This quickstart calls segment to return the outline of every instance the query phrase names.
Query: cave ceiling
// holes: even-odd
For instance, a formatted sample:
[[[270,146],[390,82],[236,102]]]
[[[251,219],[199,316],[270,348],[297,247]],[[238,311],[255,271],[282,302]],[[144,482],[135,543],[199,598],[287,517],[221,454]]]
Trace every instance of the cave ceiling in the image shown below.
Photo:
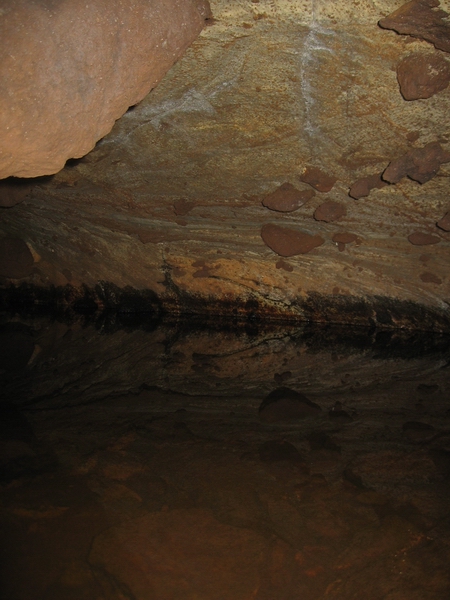
[[[412,32],[407,36],[377,23],[401,7],[401,2],[386,0],[366,2],[315,0],[210,0],[213,17],[185,53],[152,91],[117,120],[111,131],[84,157],[70,161],[54,176],[24,180],[19,188],[20,203],[1,210],[3,240],[23,240],[32,256],[18,278],[3,270],[3,284],[27,282],[39,286],[95,287],[100,282],[154,292],[160,299],[201,298],[244,302],[285,314],[300,314],[299,304],[314,296],[372,302],[375,297],[417,304],[448,314],[450,229],[449,219],[450,133],[449,123],[448,52]],[[415,2],[421,10],[449,10],[448,2]],[[412,73],[401,62],[411,56],[426,67]],[[399,82],[423,97],[406,100]],[[434,65],[435,79],[422,74],[429,64]],[[10,195],[11,179],[2,184]]]

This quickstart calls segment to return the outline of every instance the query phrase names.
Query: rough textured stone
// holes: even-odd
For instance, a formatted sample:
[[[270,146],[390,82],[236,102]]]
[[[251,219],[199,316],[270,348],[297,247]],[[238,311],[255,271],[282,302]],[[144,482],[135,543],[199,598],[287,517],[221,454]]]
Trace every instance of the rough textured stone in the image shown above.
[[[265,197],[262,202],[265,207],[278,212],[293,212],[312,198],[316,193],[312,190],[299,190],[289,183],[284,183],[276,190]]]
[[[371,191],[369,201],[349,202],[348,191],[356,180],[384,171],[390,160],[437,139],[445,151],[449,151],[444,124],[448,122],[448,89],[427,101],[405,102],[398,89],[395,67],[406,53],[432,50],[423,42],[409,40],[377,26],[377,21],[402,3],[385,0],[357,4],[342,0],[316,2],[211,0],[215,23],[206,28],[152,92],[118,120],[110,133],[83,159],[69,162],[62,171],[32,189],[24,201],[1,213],[0,235],[24,239],[39,258],[25,282],[43,293],[56,285],[58,298],[70,283],[70,297],[87,306],[102,305],[110,290],[116,289],[151,292],[152,301],[143,299],[139,306],[193,313],[292,315],[296,318],[385,323],[394,326],[434,328],[430,314],[437,322],[450,295],[448,271],[449,239],[441,229],[441,243],[426,247],[427,260],[425,269],[420,248],[411,246],[407,238],[414,229],[433,233],[434,223],[448,211],[449,164],[442,164],[437,176],[422,186],[408,180]],[[282,259],[261,242],[261,226],[269,222],[284,228],[319,236],[327,242],[307,254]],[[292,213],[270,213],[260,201],[286,181],[316,191],[316,197]],[[347,205],[348,215],[342,225],[313,220],[313,211],[328,197]],[[314,166],[338,179],[329,195],[298,181],[306,165]],[[345,228],[362,240],[346,246],[347,251],[339,252],[331,236]],[[421,272],[430,271],[443,281],[439,286],[420,280]],[[388,299],[394,295],[399,307],[390,306]],[[423,303],[428,318],[418,310]]]
[[[448,13],[443,10],[438,8],[440,4],[439,0],[413,0],[408,2],[387,17],[380,20],[379,24],[382,28],[391,29],[401,34],[405,34],[428,41],[433,44],[437,48],[446,52],[450,52],[450,26],[447,20]]]
[[[336,177],[325,172],[319,168],[309,165],[304,169],[302,173],[299,177],[302,182],[307,183],[315,189],[320,192],[329,192],[333,187],[336,182]]]
[[[368,196],[371,190],[375,188],[377,189],[381,189],[389,184],[381,178],[381,174],[375,174],[368,176],[364,177],[356,181],[351,187],[349,193],[350,196],[357,199]]]
[[[0,4],[0,37],[2,41],[0,53],[0,77],[2,84],[0,99],[0,127],[2,134],[0,145],[0,179],[10,176],[31,177],[54,173],[60,170],[68,159],[82,157],[94,147],[95,143],[110,131],[114,123],[129,107],[139,102],[158,82],[200,32],[210,14],[207,0],[158,0],[150,2],[138,0],[125,4],[119,0],[95,0],[87,4],[82,0],[68,0],[64,2],[19,0],[13,3],[3,0]]]
[[[333,242],[337,243],[339,251],[344,251],[346,245],[354,242],[358,239],[357,235],[351,233],[345,232],[341,232],[333,235],[332,240]]]
[[[33,257],[27,245],[22,239],[13,237],[0,238],[0,276],[15,279],[20,279],[25,277],[30,274],[34,261]]]
[[[324,239],[317,235],[311,235],[307,233],[290,229],[273,224],[264,224],[261,230],[261,236],[265,244],[271,248],[275,252],[281,256],[288,257],[307,253],[324,243]]]
[[[397,76],[402,96],[406,100],[426,99],[447,88],[450,80],[450,66],[448,61],[438,54],[431,54],[415,53],[407,56],[397,65]]]
[[[314,218],[319,221],[330,222],[336,221],[340,219],[346,215],[346,208],[343,204],[333,201],[326,201],[318,207],[314,213]]]
[[[438,243],[442,240],[440,238],[434,235],[422,232],[414,232],[408,236],[408,240],[409,240],[411,244],[420,246],[429,245],[433,245]]]
[[[401,157],[392,161],[383,173],[382,176],[384,180],[390,183],[398,183],[402,178],[406,176],[422,184],[427,182],[435,176],[439,170],[441,164],[450,162],[450,152],[445,151],[438,142],[431,142],[423,148],[414,149]]]

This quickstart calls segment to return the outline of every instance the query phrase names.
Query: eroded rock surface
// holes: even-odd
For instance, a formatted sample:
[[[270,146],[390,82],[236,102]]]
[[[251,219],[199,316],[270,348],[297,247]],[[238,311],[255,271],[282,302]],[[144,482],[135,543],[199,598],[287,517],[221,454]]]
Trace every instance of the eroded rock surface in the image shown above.
[[[406,176],[422,184],[427,182],[435,176],[439,170],[441,164],[450,162],[450,152],[445,151],[438,142],[431,142],[423,148],[414,149],[390,163],[384,172],[382,176],[384,180],[390,183],[398,183],[402,178]]]
[[[357,199],[368,196],[371,190],[375,188],[377,189],[381,189],[389,184],[381,178],[381,174],[375,174],[368,176],[364,177],[356,181],[351,187],[349,193],[350,196]]]
[[[427,99],[447,88],[450,80],[450,69],[449,62],[438,54],[432,54],[414,53],[404,58],[397,67],[397,76],[401,93],[405,100]]]
[[[329,200],[325,202],[318,207],[314,213],[314,218],[319,221],[330,222],[336,221],[340,219],[346,215],[346,207],[341,203]]]
[[[206,18],[211,16],[207,0],[137,0],[130,4],[115,0],[97,0],[87,3],[81,0],[68,0],[64,2],[19,0],[13,3],[3,0],[0,4],[0,37],[2,41],[0,53],[0,77],[2,84],[0,95],[0,179],[10,176],[31,177],[55,173],[60,170],[68,159],[82,157],[94,147],[95,143],[110,131],[114,123],[129,107],[139,102],[161,79],[203,28]]]
[[[308,165],[303,171],[299,177],[302,182],[307,183],[315,189],[320,192],[329,192],[333,187],[337,180],[337,178],[330,174],[317,167],[312,166]]]
[[[450,52],[450,26],[447,19],[448,13],[439,8],[440,4],[439,0],[413,0],[408,2],[392,13],[378,22],[382,28],[391,29],[398,33],[408,35],[425,40],[433,44],[437,48],[446,52]]]

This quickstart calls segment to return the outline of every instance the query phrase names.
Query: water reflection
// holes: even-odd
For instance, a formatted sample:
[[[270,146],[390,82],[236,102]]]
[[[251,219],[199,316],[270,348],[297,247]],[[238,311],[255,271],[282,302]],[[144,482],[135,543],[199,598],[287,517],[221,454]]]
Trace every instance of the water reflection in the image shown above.
[[[152,327],[134,322],[105,328],[78,320],[7,319],[0,330],[2,400],[0,421],[3,590],[7,599],[21,599],[258,600],[378,599],[441,599],[450,597],[450,510],[448,506],[450,465],[449,338],[441,335],[238,323],[223,330],[218,323],[167,323]]]

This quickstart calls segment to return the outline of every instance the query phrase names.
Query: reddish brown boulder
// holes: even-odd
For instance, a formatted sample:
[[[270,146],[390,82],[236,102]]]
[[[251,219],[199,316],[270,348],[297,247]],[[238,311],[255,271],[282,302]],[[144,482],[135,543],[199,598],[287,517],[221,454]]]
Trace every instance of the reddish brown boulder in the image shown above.
[[[397,77],[402,95],[405,100],[413,100],[429,98],[435,94],[447,88],[450,80],[450,67],[448,62],[441,56],[437,54],[432,54],[414,53],[404,58],[397,67]]]
[[[326,201],[318,207],[314,213],[314,218],[319,221],[332,222],[338,220],[346,215],[346,208],[343,204],[333,201]]]
[[[320,192],[329,192],[333,187],[337,179],[333,176],[326,173],[320,169],[316,167],[312,166],[307,166],[299,177],[301,181],[310,185],[315,189]]]
[[[325,240],[317,234],[313,236],[307,233],[290,229],[273,224],[264,224],[261,230],[261,236],[265,244],[276,253],[281,256],[287,257],[307,253],[313,249],[323,244]]]
[[[0,55],[0,129],[2,133],[0,144],[0,179],[10,176],[29,177],[55,173],[63,167],[67,159],[82,157],[92,149],[97,141],[108,133],[117,119],[131,106],[139,102],[159,81],[201,31],[210,13],[208,0],[135,0],[129,3],[118,0],[67,0],[63,2],[20,0],[11,3],[3,0],[1,4],[0,35],[1,42]]]
[[[360,179],[355,182],[350,189],[349,194],[352,198],[359,199],[359,198],[368,196],[371,190],[375,188],[380,189],[389,184],[381,178],[381,174],[375,174]]]
[[[408,236],[408,239],[411,244],[420,246],[427,245],[431,245],[439,243],[441,241],[439,237],[427,233],[421,232],[414,232]]]
[[[305,190],[299,190],[289,183],[284,183],[276,190],[265,197],[262,202],[263,205],[271,210],[282,212],[293,212],[309,200],[316,195],[314,191],[309,189]]]
[[[333,235],[332,239],[338,246],[339,251],[344,251],[346,245],[354,242],[358,239],[356,235],[351,233],[345,232],[341,232]]]
[[[450,162],[450,153],[444,150],[438,142],[431,142],[423,148],[414,149],[401,157],[392,161],[384,172],[382,176],[384,180],[390,183],[398,183],[402,178],[406,176],[422,184],[433,178],[437,173],[441,164]]]
[[[449,15],[444,10],[438,9],[439,5],[439,0],[413,0],[408,2],[379,22],[380,27],[387,29],[392,29],[398,33],[408,35],[425,40],[433,44],[437,48],[446,52],[450,52],[450,25],[446,19]]]

